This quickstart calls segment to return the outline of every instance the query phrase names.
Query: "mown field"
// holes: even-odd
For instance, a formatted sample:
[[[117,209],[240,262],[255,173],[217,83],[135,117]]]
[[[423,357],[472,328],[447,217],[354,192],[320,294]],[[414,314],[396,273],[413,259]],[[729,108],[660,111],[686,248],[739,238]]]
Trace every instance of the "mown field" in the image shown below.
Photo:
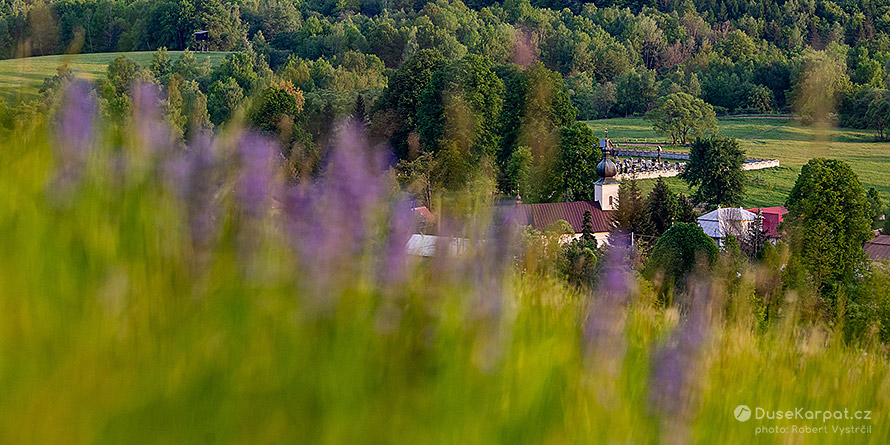
[[[749,180],[745,207],[782,205],[795,182],[802,166],[811,158],[820,157],[841,159],[850,164],[866,188],[875,187],[886,201],[890,198],[890,180],[887,170],[890,165],[890,143],[874,141],[873,131],[842,128],[820,129],[804,126],[796,121],[788,119],[727,118],[717,120],[720,135],[738,138],[749,157],[775,158],[781,161],[782,167],[748,172]],[[630,138],[664,139],[655,132],[647,121],[641,118],[620,118],[591,121],[587,122],[598,136],[603,135],[606,128],[610,138],[622,140]],[[677,178],[668,178],[667,182],[673,190],[685,193],[691,193],[685,183]],[[652,186],[655,180],[645,180],[640,183],[646,193]]]
[[[78,77],[92,80],[105,73],[108,65],[113,59],[123,55],[133,60],[138,64],[143,66],[150,63],[155,53],[151,51],[142,52],[125,52],[46,56],[17,59],[0,60],[0,94],[8,98],[28,100],[35,97],[45,78],[55,75],[59,67],[65,63]],[[208,57],[213,65],[219,64],[229,52],[208,52],[206,53],[195,53],[197,59],[202,62]],[[180,57],[182,51],[168,51],[170,58],[175,61]]]

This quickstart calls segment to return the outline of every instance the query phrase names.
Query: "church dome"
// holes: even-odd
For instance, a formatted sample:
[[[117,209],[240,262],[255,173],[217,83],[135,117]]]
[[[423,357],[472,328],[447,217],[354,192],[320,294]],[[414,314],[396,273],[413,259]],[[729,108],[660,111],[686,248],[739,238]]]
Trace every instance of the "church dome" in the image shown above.
[[[612,178],[618,173],[616,164],[610,159],[608,153],[603,159],[596,167],[596,172],[598,176],[605,179]]]

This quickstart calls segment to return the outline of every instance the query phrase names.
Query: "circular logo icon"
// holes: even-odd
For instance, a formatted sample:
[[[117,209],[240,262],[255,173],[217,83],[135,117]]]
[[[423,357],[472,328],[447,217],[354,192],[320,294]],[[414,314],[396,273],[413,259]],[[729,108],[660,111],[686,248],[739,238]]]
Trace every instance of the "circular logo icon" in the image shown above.
[[[743,422],[748,421],[751,416],[751,411],[749,407],[745,405],[740,405],[735,408],[734,413],[735,417],[738,421]]]

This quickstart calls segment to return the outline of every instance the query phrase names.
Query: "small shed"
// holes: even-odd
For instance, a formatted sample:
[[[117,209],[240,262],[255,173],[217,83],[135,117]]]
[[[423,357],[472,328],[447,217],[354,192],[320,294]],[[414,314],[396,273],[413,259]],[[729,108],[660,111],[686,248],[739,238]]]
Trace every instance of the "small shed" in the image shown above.
[[[452,257],[465,255],[468,251],[470,246],[470,240],[465,238],[457,238],[417,234],[413,234],[406,244],[406,251],[408,254],[422,257],[434,257],[439,255],[454,256]]]
[[[205,30],[200,30],[195,32],[194,33],[195,40],[198,44],[198,51],[202,52],[206,52],[208,44],[209,36],[209,31]]]
[[[774,239],[779,239],[783,235],[779,231],[779,227],[783,222],[784,217],[789,211],[784,207],[779,206],[777,207],[768,207],[749,209],[747,210],[755,214],[760,213],[763,218],[763,228],[769,238]]]

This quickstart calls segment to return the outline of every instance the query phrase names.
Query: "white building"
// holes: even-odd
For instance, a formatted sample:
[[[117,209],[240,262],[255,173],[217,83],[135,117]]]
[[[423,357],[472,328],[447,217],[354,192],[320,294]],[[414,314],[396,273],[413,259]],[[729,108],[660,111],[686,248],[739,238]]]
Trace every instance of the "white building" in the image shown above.
[[[748,236],[750,224],[758,218],[756,214],[741,208],[719,208],[702,216],[697,219],[699,225],[708,236],[715,240],[719,248],[723,246],[724,239],[729,235],[733,235],[740,240],[744,239]]]
[[[439,254],[443,254],[454,257],[465,255],[468,251],[470,246],[470,240],[465,238],[447,237],[443,237],[431,235],[413,234],[406,244],[406,250],[408,254],[423,257],[434,257]]]

